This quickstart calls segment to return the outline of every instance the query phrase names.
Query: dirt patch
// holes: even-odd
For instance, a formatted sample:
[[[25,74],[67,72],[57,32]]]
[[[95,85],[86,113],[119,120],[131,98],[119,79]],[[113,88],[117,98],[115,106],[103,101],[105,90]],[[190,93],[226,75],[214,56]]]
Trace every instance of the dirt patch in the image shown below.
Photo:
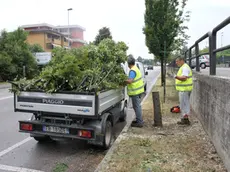
[[[175,123],[180,119],[180,114],[171,114],[170,109],[173,105],[178,105],[178,93],[176,92],[173,80],[167,79],[166,102],[163,104],[163,89],[160,85],[160,80],[159,78],[153,90],[155,91],[159,91],[161,100],[161,105],[163,124],[163,128],[154,127],[152,126],[153,118],[153,106],[151,94],[149,96],[143,104],[143,117],[145,124],[143,128],[130,128],[123,140],[119,143],[118,147],[108,163],[107,168],[103,171],[118,172],[172,172],[222,172],[227,171],[224,166],[221,160],[217,154],[209,138],[203,129],[200,123],[195,116],[191,116],[191,126],[179,126]]]
[[[68,164],[68,169],[65,169],[67,170],[62,172],[91,172],[95,170],[97,166],[101,161],[104,157],[107,151],[105,151],[95,146],[94,148],[89,148],[89,150],[84,151],[81,156],[79,156],[73,155],[64,160],[65,163]]]

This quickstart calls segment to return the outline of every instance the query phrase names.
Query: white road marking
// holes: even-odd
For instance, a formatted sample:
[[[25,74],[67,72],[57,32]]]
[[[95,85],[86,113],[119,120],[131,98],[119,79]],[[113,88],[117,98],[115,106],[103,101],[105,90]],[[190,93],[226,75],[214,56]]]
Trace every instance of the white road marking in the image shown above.
[[[3,100],[11,98],[13,98],[13,96],[10,96],[6,97],[0,98],[0,101]]]
[[[17,167],[5,165],[0,164],[0,170],[10,171],[17,172],[43,172],[45,171],[41,171],[32,169]]]
[[[33,139],[30,137],[29,137],[23,140],[8,148],[0,152],[0,157],[1,157],[6,154],[8,153],[14,149],[22,145],[31,140]]]

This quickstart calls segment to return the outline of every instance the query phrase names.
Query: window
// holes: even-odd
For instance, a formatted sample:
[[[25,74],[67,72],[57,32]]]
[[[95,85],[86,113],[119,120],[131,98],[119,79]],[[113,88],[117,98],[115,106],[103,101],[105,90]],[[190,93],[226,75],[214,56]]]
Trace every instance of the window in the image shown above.
[[[64,28],[65,29],[60,29],[60,32],[68,32],[68,29]]]
[[[48,38],[52,39],[52,35],[51,34],[47,34],[47,38]]]

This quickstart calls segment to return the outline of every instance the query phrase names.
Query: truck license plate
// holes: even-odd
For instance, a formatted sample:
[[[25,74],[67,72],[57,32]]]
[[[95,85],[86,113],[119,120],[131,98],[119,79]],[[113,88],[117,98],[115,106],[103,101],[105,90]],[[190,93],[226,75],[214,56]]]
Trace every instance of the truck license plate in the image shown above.
[[[43,131],[48,132],[53,132],[58,133],[69,134],[69,129],[68,128],[64,128],[52,126],[43,126]]]

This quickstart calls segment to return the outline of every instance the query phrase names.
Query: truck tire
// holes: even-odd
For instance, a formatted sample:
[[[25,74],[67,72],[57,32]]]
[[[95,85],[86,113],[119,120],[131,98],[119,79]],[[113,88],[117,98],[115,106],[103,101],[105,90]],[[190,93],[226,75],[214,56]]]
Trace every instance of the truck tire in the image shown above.
[[[121,122],[122,122],[126,121],[127,113],[127,108],[128,110],[127,103],[128,102],[125,102],[123,110],[122,109],[121,114],[119,120]]]
[[[102,144],[103,149],[107,149],[110,148],[111,144],[112,144],[113,136],[112,125],[111,121],[107,120],[105,125],[104,127],[103,136],[104,134],[103,139],[103,146]]]
[[[48,136],[40,137],[34,136],[33,138],[40,143],[49,142],[54,141]]]

